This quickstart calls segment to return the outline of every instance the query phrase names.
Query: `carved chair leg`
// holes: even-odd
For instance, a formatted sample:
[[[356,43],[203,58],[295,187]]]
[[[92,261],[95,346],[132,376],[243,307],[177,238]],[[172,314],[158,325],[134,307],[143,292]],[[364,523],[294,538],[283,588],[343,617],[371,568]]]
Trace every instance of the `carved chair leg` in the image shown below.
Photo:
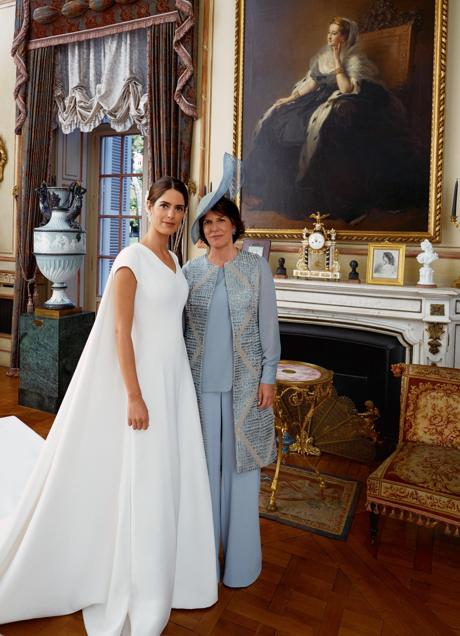
[[[371,544],[375,544],[377,540],[378,530],[378,525],[379,515],[375,511],[374,504],[371,503],[371,510],[369,514]]]

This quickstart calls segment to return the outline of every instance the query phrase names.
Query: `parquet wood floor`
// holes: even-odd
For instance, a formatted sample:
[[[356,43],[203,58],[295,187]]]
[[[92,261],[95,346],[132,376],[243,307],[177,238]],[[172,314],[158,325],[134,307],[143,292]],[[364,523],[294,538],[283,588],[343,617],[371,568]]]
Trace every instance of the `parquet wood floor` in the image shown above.
[[[368,516],[364,509],[364,489],[347,541],[336,541],[263,519],[261,523],[263,547],[263,570],[259,580],[247,589],[233,590],[220,586],[218,604],[206,610],[173,611],[164,636],[346,636],[460,636],[460,541],[392,519],[382,519],[378,544],[371,547],[368,536]],[[2,636],[81,636],[85,635],[81,612],[68,616],[27,621],[0,627]],[[5,377],[5,369],[0,369],[0,416],[15,414],[40,434],[45,437],[53,420],[52,415],[16,405],[17,379]],[[365,482],[370,467],[336,457],[323,455],[317,466],[324,472],[348,476]]]

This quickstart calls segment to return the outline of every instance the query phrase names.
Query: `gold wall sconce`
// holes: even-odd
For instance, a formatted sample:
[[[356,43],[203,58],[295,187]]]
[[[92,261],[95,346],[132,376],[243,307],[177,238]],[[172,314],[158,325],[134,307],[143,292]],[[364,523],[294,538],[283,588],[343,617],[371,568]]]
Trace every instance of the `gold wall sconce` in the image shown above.
[[[4,169],[5,165],[7,162],[8,157],[5,144],[2,138],[0,136],[0,182],[3,181],[4,175]]]

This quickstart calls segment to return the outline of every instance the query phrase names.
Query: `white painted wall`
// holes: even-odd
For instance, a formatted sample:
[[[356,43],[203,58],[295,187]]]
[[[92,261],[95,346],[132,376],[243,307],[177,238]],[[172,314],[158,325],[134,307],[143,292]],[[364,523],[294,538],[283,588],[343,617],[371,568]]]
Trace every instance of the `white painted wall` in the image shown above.
[[[15,80],[15,67],[10,52],[13,38],[15,11],[15,2],[11,0],[0,0],[0,136],[6,147],[8,158],[4,171],[4,178],[0,185],[0,270],[14,271],[15,267],[14,249],[15,241],[15,202],[12,192],[15,181],[15,136],[14,132],[15,110],[13,95]],[[0,366],[9,366],[11,343],[10,337],[1,335],[0,340]],[[4,297],[13,297],[13,288],[0,285],[0,295]]]
[[[14,185],[15,143],[14,125],[15,115],[15,108],[13,96],[15,81],[15,67],[10,54],[14,29],[15,3],[11,1],[5,2],[0,2],[0,85],[1,89],[0,110],[0,136],[5,144],[8,155],[8,161],[5,167],[4,178],[0,185],[0,269],[14,269],[14,214],[15,210],[12,190]]]

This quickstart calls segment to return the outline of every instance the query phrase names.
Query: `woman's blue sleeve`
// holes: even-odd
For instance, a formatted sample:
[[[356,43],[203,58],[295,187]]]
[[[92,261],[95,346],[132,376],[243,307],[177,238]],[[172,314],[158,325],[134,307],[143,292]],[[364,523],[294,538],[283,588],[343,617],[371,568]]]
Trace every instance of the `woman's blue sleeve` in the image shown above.
[[[259,303],[259,330],[263,354],[261,383],[274,384],[276,379],[276,373],[281,351],[275,288],[272,273],[266,260],[261,257],[261,273]]]

